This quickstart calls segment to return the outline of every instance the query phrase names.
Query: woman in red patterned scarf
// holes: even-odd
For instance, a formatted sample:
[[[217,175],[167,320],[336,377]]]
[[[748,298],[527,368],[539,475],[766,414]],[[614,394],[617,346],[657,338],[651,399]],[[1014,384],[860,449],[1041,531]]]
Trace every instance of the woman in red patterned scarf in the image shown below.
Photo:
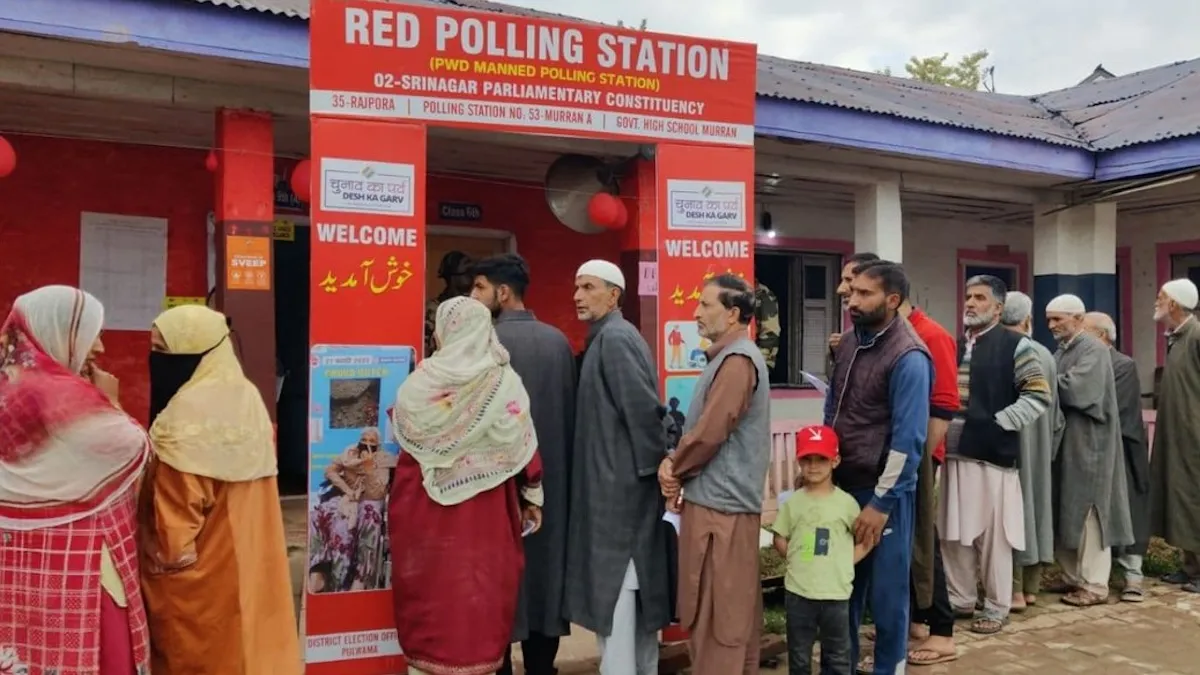
[[[531,534],[540,527],[543,496],[541,481],[542,468],[526,390],[494,332],[490,310],[474,299],[459,296],[441,303],[436,311],[435,352],[419,364],[399,389],[392,419],[402,449],[390,496],[388,518],[392,563],[393,600],[399,641],[408,662],[409,675],[491,675],[500,669],[510,642],[524,560],[522,533]]]
[[[93,357],[102,351],[103,307],[94,296],[67,286],[47,286],[18,297],[0,331],[0,609],[0,672],[34,675],[145,675],[149,672],[147,628],[140,589],[135,543],[136,485],[149,454],[146,433],[116,405],[117,380],[94,364]]]

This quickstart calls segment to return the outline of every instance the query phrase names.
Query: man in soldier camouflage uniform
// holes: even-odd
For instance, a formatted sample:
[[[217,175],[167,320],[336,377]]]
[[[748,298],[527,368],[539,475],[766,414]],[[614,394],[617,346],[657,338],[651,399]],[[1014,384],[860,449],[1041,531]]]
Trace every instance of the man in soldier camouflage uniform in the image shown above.
[[[774,369],[779,348],[781,327],[779,305],[776,297],[769,288],[760,281],[756,280],[755,301],[756,344],[761,352],[769,371]]]
[[[454,297],[469,295],[472,289],[473,279],[468,270],[472,262],[470,258],[465,253],[458,251],[450,251],[444,255],[440,262],[438,270],[438,277],[445,281],[446,286],[436,298],[427,302],[425,314],[424,334],[425,338],[425,357],[430,355],[437,349],[434,336],[437,308],[441,303]]]

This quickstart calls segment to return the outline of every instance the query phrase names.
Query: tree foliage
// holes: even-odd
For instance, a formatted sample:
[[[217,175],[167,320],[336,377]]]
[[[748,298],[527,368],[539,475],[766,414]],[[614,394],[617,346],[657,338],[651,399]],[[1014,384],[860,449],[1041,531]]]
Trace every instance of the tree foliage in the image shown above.
[[[905,65],[905,70],[910,78],[924,82],[943,85],[966,90],[978,90],[985,82],[985,77],[991,71],[983,64],[989,55],[989,51],[985,49],[964,55],[955,63],[949,61],[950,57],[949,53],[933,56],[922,57],[912,56]],[[894,75],[889,67],[877,72],[886,75]]]

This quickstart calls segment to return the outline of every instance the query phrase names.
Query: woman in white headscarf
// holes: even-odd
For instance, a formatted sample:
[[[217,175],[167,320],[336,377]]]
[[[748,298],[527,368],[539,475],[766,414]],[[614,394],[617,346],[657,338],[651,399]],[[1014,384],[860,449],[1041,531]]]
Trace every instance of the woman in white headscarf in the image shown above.
[[[493,331],[491,311],[476,300],[458,296],[438,306],[434,335],[439,349],[420,364],[399,389],[392,417],[401,452],[388,506],[394,604],[399,639],[412,672],[433,675],[487,675],[500,669],[509,644],[524,561],[522,534],[537,530],[541,521],[541,464],[526,391]]]
[[[88,293],[67,286],[47,286],[18,297],[0,332],[0,671],[69,675],[143,675],[148,673],[148,634],[140,589],[136,545],[136,485],[149,455],[146,432],[116,406],[117,380],[97,367],[92,358],[104,349],[100,338],[104,317],[102,304]]]

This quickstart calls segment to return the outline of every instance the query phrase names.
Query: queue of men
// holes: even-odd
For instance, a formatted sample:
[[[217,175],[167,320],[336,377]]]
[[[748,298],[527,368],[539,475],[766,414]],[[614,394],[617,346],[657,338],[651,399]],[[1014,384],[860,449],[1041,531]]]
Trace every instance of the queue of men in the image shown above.
[[[1159,406],[1153,463],[1147,448],[1138,373],[1134,361],[1116,349],[1116,326],[1108,315],[1088,311],[1080,297],[1068,294],[1052,299],[1043,314],[1058,348],[1054,354],[1031,338],[1034,313],[1031,299],[988,274],[966,280],[962,332],[953,361],[945,357],[946,331],[932,329],[928,317],[907,309],[907,283],[882,282],[890,322],[881,328],[861,321],[861,297],[891,265],[866,252],[849,258],[838,290],[856,325],[853,331],[830,337],[830,361],[833,375],[825,415],[827,425],[845,421],[847,406],[858,402],[856,387],[871,388],[846,369],[880,375],[878,361],[892,363],[885,379],[893,389],[912,345],[890,346],[886,334],[906,335],[901,319],[920,330],[932,368],[924,454],[940,465],[937,448],[945,441],[935,528],[936,555],[921,555],[927,540],[918,521],[910,569],[912,625],[895,617],[885,597],[870,588],[884,582],[893,599],[906,582],[896,577],[880,580],[869,555],[856,569],[855,595],[868,605],[875,623],[873,648],[858,660],[858,672],[893,673],[901,664],[930,665],[958,658],[952,632],[955,618],[967,618],[970,631],[986,634],[1001,632],[1010,615],[1037,602],[1043,564],[1058,563],[1062,579],[1045,590],[1062,593],[1064,604],[1088,606],[1107,602],[1112,566],[1122,573],[1121,601],[1140,602],[1144,599],[1142,562],[1151,532],[1184,550],[1183,570],[1163,579],[1200,593],[1200,506],[1191,487],[1200,476],[1200,422],[1186,411],[1200,403],[1200,334],[1193,317],[1198,303],[1196,286],[1186,278],[1165,283],[1156,302],[1154,319],[1167,327],[1168,354]],[[911,403],[892,399],[889,405],[877,392],[874,406],[890,408],[891,440],[883,445],[877,437],[867,444],[879,494],[908,480],[909,462],[900,465],[901,443],[912,432],[896,422],[897,413],[912,415]],[[929,471],[922,471],[916,487],[918,519],[933,487]],[[874,420],[857,419],[850,439],[843,438],[843,454],[860,452],[854,438],[863,425],[879,424],[882,412]],[[903,510],[899,521],[889,515],[890,532],[910,528]],[[957,381],[957,401],[937,385],[951,378]],[[859,478],[843,476],[840,484],[858,488]],[[954,408],[948,426],[942,423],[947,406]],[[931,579],[932,593],[916,592]],[[904,656],[896,645],[908,644]]]
[[[1200,329],[1193,318],[1200,296],[1186,278],[1163,285],[1153,315],[1167,330],[1168,348],[1152,462],[1147,451],[1136,365],[1112,346],[1118,341],[1114,322],[1073,295],[1056,296],[1037,317],[1032,300],[991,275],[974,276],[964,284],[963,334],[956,339],[909,300],[909,282],[902,266],[865,252],[848,258],[838,290],[855,327],[830,338],[830,382],[823,419],[841,441],[833,481],[862,507],[852,531],[871,551],[856,567],[849,610],[852,657],[860,672],[882,674],[956,659],[954,619],[968,618],[971,632],[1001,632],[1011,615],[1037,602],[1043,564],[1060,565],[1062,602],[1082,607],[1107,602],[1110,568],[1123,572],[1122,601],[1143,600],[1142,558],[1151,532],[1184,549],[1184,569],[1166,580],[1200,593],[1200,502],[1193,487],[1200,478],[1200,423],[1192,412],[1200,401]],[[704,286],[695,315],[699,332],[711,345],[682,429],[669,433],[675,419],[660,402],[655,361],[641,333],[621,315],[627,283],[619,267],[602,259],[586,262],[576,273],[574,300],[578,318],[589,325],[585,351],[577,360],[562,332],[536,320],[523,306],[529,272],[520,256],[504,255],[472,264],[473,296],[493,309],[499,336],[529,392],[545,470],[545,523],[526,543],[528,561],[514,640],[522,642],[527,674],[553,674],[559,638],[577,623],[598,635],[602,675],[646,675],[657,672],[658,633],[677,615],[689,634],[695,675],[757,673],[762,610],[758,568],[760,514],[770,453],[769,368],[749,329],[763,291],[730,274],[714,277]],[[680,513],[677,613],[671,589],[663,511]],[[1032,338],[1032,325],[1045,320],[1058,346],[1053,354]],[[869,611],[875,634],[860,646],[858,626]]]

